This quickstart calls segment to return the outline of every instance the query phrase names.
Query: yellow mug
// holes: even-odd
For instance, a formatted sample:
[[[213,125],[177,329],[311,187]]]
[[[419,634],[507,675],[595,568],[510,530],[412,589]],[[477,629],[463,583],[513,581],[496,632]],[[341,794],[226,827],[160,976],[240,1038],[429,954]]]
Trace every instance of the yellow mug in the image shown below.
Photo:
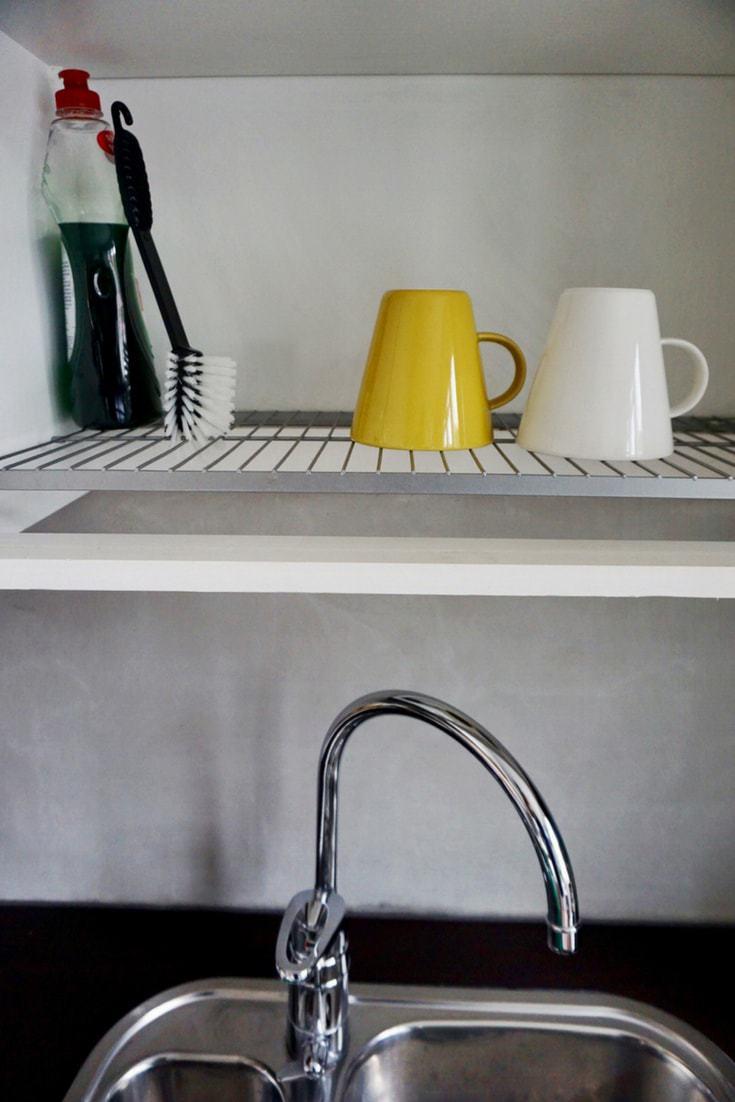
[[[489,411],[509,402],[523,387],[526,374],[525,358],[519,346],[511,338],[495,332],[477,332],[470,298],[465,292],[453,290],[391,290],[382,298],[350,433],[355,442],[387,448],[422,450],[445,450],[481,447],[492,443],[492,427]],[[512,385],[495,398],[487,398],[479,346],[481,340],[500,344],[510,352],[516,366]]]

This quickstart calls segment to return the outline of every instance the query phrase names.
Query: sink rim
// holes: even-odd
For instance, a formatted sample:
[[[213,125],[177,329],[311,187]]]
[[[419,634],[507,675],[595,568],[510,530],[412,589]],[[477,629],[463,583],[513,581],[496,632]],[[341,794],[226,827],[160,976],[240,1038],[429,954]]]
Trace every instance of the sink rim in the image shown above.
[[[348,1054],[343,1071],[347,1082],[364,1054],[386,1030],[426,1024],[502,1025],[508,1028],[536,1027],[589,1033],[606,1027],[608,1032],[625,1032],[666,1050],[670,1056],[681,1061],[706,1086],[720,1098],[735,1102],[735,1062],[703,1034],[667,1012],[639,1001],[598,992],[555,990],[521,990],[408,985],[354,984],[350,992],[350,1008],[357,1018],[361,1008],[404,1014],[403,1021],[377,1029],[371,1037]],[[279,980],[212,978],[180,984],[151,997],[120,1019],[91,1050],[65,1096],[65,1102],[79,1102],[91,1098],[108,1098],[97,1094],[112,1063],[128,1042],[145,1028],[176,1009],[200,1001],[221,1000],[283,1007],[283,1028],[285,1037],[287,993]],[[212,1052],[189,1053],[190,1057],[206,1059]],[[247,1054],[245,1058],[258,1065],[258,1057]],[[284,1069],[274,1068],[278,1076]]]

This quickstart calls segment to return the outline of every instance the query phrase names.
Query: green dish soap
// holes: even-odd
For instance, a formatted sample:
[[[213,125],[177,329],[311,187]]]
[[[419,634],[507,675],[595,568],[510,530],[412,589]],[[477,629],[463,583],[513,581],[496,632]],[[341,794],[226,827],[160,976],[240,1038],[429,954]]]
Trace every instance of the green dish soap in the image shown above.
[[[72,415],[80,427],[101,429],[130,428],[156,420],[161,414],[160,392],[149,339],[141,316],[128,238],[129,231],[120,198],[113,158],[112,131],[102,116],[99,96],[87,86],[88,74],[81,70],[64,70],[59,74],[65,86],[56,93],[57,113],[50,130],[42,183],[43,194],[61,230],[68,369]]]

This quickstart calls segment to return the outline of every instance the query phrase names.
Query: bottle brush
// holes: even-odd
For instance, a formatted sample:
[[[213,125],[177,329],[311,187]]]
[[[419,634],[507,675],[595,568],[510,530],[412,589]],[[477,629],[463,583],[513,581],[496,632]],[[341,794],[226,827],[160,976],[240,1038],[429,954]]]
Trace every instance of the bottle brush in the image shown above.
[[[231,358],[207,356],[190,345],[152,236],[152,202],[142,150],[136,137],[122,126],[121,115],[129,127],[134,122],[131,113],[124,103],[116,101],[111,108],[115,134],[114,147],[116,170],[124,211],[133,232],[171,344],[163,395],[165,433],[173,439],[197,440],[219,436],[231,427],[234,417],[236,366]]]

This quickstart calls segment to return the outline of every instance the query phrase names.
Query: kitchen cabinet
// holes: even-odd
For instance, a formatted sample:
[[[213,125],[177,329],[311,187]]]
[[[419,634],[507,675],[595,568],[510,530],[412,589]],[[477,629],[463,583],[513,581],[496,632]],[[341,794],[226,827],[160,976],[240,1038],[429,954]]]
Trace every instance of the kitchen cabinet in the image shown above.
[[[0,126],[11,168],[2,186],[8,205],[7,295],[0,306],[7,375],[0,456],[0,491],[20,495],[126,491],[238,492],[245,511],[251,494],[420,495],[427,514],[440,514],[446,495],[471,494],[502,515],[510,498],[533,497],[542,516],[558,498],[649,500],[720,502],[735,499],[735,388],[730,362],[729,307],[734,297],[731,132],[735,118],[735,17],[727,5],[610,2],[396,3],[210,3],[150,4],[102,3],[85,19],[50,1],[32,5],[10,1],[0,13],[5,78],[17,92],[4,98]],[[439,285],[446,279],[471,289],[479,319],[520,336],[534,369],[555,298],[569,282],[651,284],[659,295],[665,329],[699,341],[710,355],[712,382],[699,417],[679,421],[674,455],[646,463],[589,463],[526,453],[515,442],[520,404],[496,421],[496,443],[473,452],[411,453],[367,448],[349,441],[349,401],[355,393],[379,294],[390,283]],[[183,307],[214,352],[234,352],[240,365],[239,421],[230,433],[205,445],[171,445],[157,427],[105,434],[74,429],[53,391],[59,349],[53,228],[44,224],[38,183],[55,70],[63,64],[90,68],[107,110],[115,95],[131,102],[150,166],[157,236]],[[683,540],[599,538],[467,538],[416,534],[408,523],[402,532],[334,537],[262,530],[239,538],[215,530],[196,545],[186,533],[159,538],[152,532],[6,534],[0,550],[0,588],[173,588],[226,591],[731,597],[735,586],[734,546],[701,524]],[[166,351],[149,295],[143,291],[158,358]]]

